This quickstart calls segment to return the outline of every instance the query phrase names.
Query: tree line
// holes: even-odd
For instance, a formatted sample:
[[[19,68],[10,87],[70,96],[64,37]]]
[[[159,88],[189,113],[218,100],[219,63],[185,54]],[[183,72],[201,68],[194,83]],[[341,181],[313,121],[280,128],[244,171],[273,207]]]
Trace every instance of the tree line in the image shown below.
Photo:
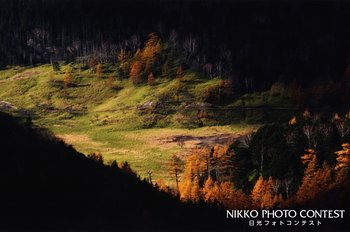
[[[133,1],[133,4],[123,1],[117,2],[88,0],[65,1],[49,0],[39,1],[1,0],[0,27],[3,32],[0,37],[0,66],[23,64],[29,65],[59,61],[106,62],[117,62],[125,56],[134,55],[138,49],[141,49],[149,33],[155,31],[169,46],[170,53],[181,53],[181,59],[168,62],[178,62],[177,66],[183,65],[184,70],[190,68],[198,70],[210,77],[222,76],[239,83],[239,87],[247,93],[269,88],[271,84],[277,81],[291,82],[295,79],[302,85],[308,85],[325,81],[341,79],[347,71],[348,42],[349,38],[348,32],[341,29],[349,26],[349,18],[347,12],[349,5],[345,2],[336,1],[317,4],[310,3],[300,4],[290,2],[286,3],[269,3],[217,1],[172,1],[167,3],[160,1]],[[135,72],[140,64],[135,63]],[[312,15],[306,18],[301,15]],[[146,53],[154,53],[147,49]]]
[[[289,123],[265,125],[256,132],[239,139],[233,143],[227,145],[193,149],[190,155],[183,160],[173,157],[170,169],[175,171],[175,178],[177,185],[174,190],[182,200],[198,202],[202,201],[223,206],[230,209],[288,208],[305,205],[328,192],[343,188],[349,180],[350,170],[350,117],[349,112],[342,117],[336,112],[331,119],[317,115],[311,115],[310,111],[306,110],[302,114],[292,117]]]

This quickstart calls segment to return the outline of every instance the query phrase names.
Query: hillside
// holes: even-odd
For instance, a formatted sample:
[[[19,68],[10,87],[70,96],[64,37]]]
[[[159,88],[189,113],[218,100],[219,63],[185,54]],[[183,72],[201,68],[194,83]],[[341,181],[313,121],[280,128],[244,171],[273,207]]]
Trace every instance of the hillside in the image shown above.
[[[235,220],[225,220],[223,209],[199,203],[180,202],[177,198],[159,190],[145,181],[139,180],[128,166],[119,167],[115,162],[109,166],[103,165],[98,157],[88,158],[60,140],[44,129],[32,128],[29,121],[19,118],[14,118],[8,114],[0,113],[0,144],[1,150],[0,175],[0,182],[2,189],[0,196],[1,209],[3,213],[0,222],[0,230],[23,231],[33,230],[40,231],[72,230],[95,231],[132,231],[136,230],[149,231],[231,231],[233,228],[247,230],[247,221]],[[345,182],[343,186],[323,193],[305,204],[296,206],[296,209],[315,208],[322,208],[326,205],[330,210],[349,206],[349,183]],[[344,219],[336,223],[332,220],[327,223],[323,220],[324,225],[318,227],[319,231],[346,231],[349,221]],[[274,226],[268,228],[274,231]]]
[[[165,226],[170,230],[174,229],[209,228],[222,220],[216,221],[216,211],[207,208],[182,203],[176,198],[158,190],[147,182],[137,178],[127,166],[119,168],[116,164],[105,166],[97,159],[89,159],[43,129],[34,129],[24,120],[14,118],[4,113],[0,113],[0,139],[1,155],[0,172],[1,194],[0,201],[2,213],[0,229],[23,230],[85,230],[97,230],[124,229],[132,230],[139,229],[155,231]],[[203,218],[211,219],[203,223]]]
[[[169,173],[169,161],[172,154],[185,158],[192,148],[224,144],[255,130],[261,123],[276,122],[285,122],[309,106],[329,117],[338,109],[342,112],[347,109],[345,104],[335,104],[334,102],[347,97],[344,87],[340,92],[340,83],[321,85],[316,88],[302,90],[297,85],[276,83],[268,91],[243,94],[237,91],[226,80],[219,77],[210,78],[190,69],[184,71],[180,79],[172,76],[155,76],[154,83],[133,84],[130,78],[121,75],[118,71],[119,64],[106,64],[89,67],[80,63],[58,63],[59,69],[55,71],[55,65],[23,66],[9,67],[0,71],[0,109],[22,117],[28,117],[38,126],[48,128],[65,141],[86,155],[93,153],[101,153],[107,163],[114,160],[130,162],[139,175],[147,178],[149,171],[153,173],[153,180],[163,179],[171,186],[174,182],[173,176]],[[69,82],[65,88],[66,75],[69,75]],[[313,102],[324,102],[321,108]]]
[[[211,79],[203,78],[192,72],[186,73],[181,81],[167,78],[157,78],[155,84],[151,86],[146,84],[134,85],[127,79],[120,78],[115,72],[115,65],[104,65],[102,75],[98,76],[89,69],[79,71],[78,64],[62,65],[61,71],[54,72],[51,65],[43,65],[35,67],[13,67],[0,71],[0,99],[3,103],[1,109],[23,117],[30,117],[35,125],[46,127],[80,151],[87,155],[94,152],[101,152],[107,162],[114,160],[130,162],[133,168],[142,176],[147,176],[147,171],[152,171],[155,179],[163,178],[170,183],[174,180],[169,175],[168,160],[172,154],[186,154],[189,150],[197,145],[206,144],[224,143],[233,138],[238,137],[257,127],[246,123],[244,117],[238,107],[236,117],[226,117],[220,112],[232,112],[225,108],[229,103],[222,104],[204,102],[203,95],[207,89],[216,88],[224,81],[218,78]],[[67,70],[71,71],[72,78],[65,94],[64,85],[64,76]],[[109,75],[113,75],[113,82],[109,83]],[[184,141],[184,146],[179,146],[179,141]],[[231,102],[237,101],[233,97]]]

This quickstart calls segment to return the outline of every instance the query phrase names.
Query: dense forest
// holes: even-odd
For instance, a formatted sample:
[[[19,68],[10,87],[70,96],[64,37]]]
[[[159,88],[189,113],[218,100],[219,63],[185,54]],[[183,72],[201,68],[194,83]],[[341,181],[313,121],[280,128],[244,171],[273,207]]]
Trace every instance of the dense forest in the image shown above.
[[[191,155],[186,160],[184,167],[179,161],[176,169],[183,169],[182,178],[179,189],[180,194],[183,199],[195,201],[202,199],[208,202],[219,202],[229,208],[286,208],[306,204],[329,190],[341,188],[349,181],[349,158],[350,152],[349,139],[350,133],[349,114],[341,118],[337,113],[332,119],[322,118],[317,115],[311,115],[309,111],[305,111],[302,115],[292,118],[289,123],[279,124],[269,124],[258,129],[256,133],[250,134],[226,146],[215,146],[210,148],[194,149]],[[349,201],[344,199],[344,205],[348,205]]]
[[[172,44],[184,59],[177,61],[186,68],[195,69],[208,75],[219,76],[236,81],[242,91],[255,91],[269,88],[273,82],[282,81],[290,83],[294,80],[303,85],[312,85],[333,80],[340,80],[348,74],[349,34],[346,29],[349,25],[349,4],[344,1],[308,1],[304,2],[278,1],[251,2],[239,1],[133,1],[131,5],[128,1],[82,1],[78,0],[70,1],[27,1],[17,0],[13,1],[1,0],[1,31],[6,32],[1,34],[0,65],[49,63],[60,60],[88,60],[95,59],[99,62],[116,62],[119,54],[125,51],[134,54],[138,48],[142,47],[150,32],[156,32],[162,40]]]

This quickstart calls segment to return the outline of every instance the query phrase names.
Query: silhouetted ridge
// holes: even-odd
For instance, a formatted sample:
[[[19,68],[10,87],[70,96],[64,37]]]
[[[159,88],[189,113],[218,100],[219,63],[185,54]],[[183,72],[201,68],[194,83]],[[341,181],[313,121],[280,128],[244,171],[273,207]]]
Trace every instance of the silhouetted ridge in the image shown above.
[[[183,203],[167,194],[159,191],[148,183],[139,179],[134,175],[127,174],[116,165],[106,166],[99,162],[88,158],[60,140],[44,129],[34,129],[24,120],[13,118],[6,114],[0,112],[0,144],[1,150],[0,175],[1,195],[0,202],[2,214],[0,227],[14,229],[87,229],[91,230],[98,229],[126,228],[131,229],[139,228],[158,229],[166,225],[176,228],[207,227],[210,223],[215,221],[215,211],[209,211],[205,208]]]

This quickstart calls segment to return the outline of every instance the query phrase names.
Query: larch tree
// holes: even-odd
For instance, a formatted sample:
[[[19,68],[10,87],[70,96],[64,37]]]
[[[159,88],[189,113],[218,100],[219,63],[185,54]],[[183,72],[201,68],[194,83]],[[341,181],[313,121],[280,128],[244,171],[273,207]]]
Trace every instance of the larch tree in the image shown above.
[[[268,180],[269,181],[264,181],[263,194],[262,192],[261,201],[261,208],[267,208],[269,209],[274,207],[274,199],[275,193],[273,187],[273,180],[271,176],[270,176]]]
[[[139,84],[142,80],[141,78],[142,66],[141,62],[136,60],[136,61],[133,62],[131,66],[129,74],[131,82],[134,84]]]
[[[176,79],[179,79],[177,80],[182,81],[184,76],[184,71],[182,67],[183,66],[181,66],[177,68],[176,71]]]
[[[153,86],[155,82],[155,78],[152,72],[150,72],[148,76],[147,81],[148,85],[152,86],[152,84]]]
[[[121,49],[118,53],[117,56],[117,60],[119,63],[119,69],[122,75],[123,76],[127,75],[129,68],[129,62],[127,60],[128,57],[126,52],[125,49]]]
[[[231,205],[233,196],[233,187],[231,183],[227,181],[223,182],[222,181],[219,185],[219,190],[217,198],[220,203],[225,206],[227,206]]]
[[[178,156],[174,155],[171,158],[169,166],[170,166],[169,168],[174,172],[174,176],[175,180],[177,193],[181,192],[180,191],[179,187],[179,183],[180,173],[182,172],[183,166],[183,161]]]
[[[262,176],[259,176],[259,177],[253,188],[252,193],[251,191],[251,196],[253,203],[254,206],[260,208],[262,200],[262,198],[264,191],[264,186],[265,182]]]
[[[335,152],[337,163],[335,168],[336,174],[336,183],[337,185],[341,185],[348,177],[350,172],[350,145],[349,143],[345,143],[343,144],[342,145],[342,150],[337,151]]]
[[[307,165],[307,166],[304,172],[304,175],[298,190],[296,194],[296,200],[301,203],[306,201],[314,197],[316,193],[317,189],[314,189],[315,185],[314,187],[313,181],[314,182],[317,170],[317,163],[316,152],[312,149],[307,149],[305,154],[301,157],[301,160],[303,164]]]
[[[103,64],[99,63],[96,65],[96,75],[97,77],[101,77],[102,75],[102,65]]]
[[[198,177],[195,177],[191,185],[191,197],[190,199],[195,202],[198,202],[201,198],[201,193]]]
[[[109,88],[113,88],[114,78],[112,74],[111,73],[108,77],[107,81],[107,85]]]
[[[215,190],[216,184],[212,179],[210,176],[209,178],[207,178],[203,186],[202,191],[203,199],[207,202],[213,202],[215,201],[217,192]]]
[[[304,120],[305,119],[311,119],[312,117],[310,111],[307,109],[305,109],[303,113]]]
[[[155,62],[158,54],[160,53],[161,49],[161,42],[159,36],[154,32],[153,32],[149,34],[149,37],[145,44],[145,45],[142,51],[141,60],[142,64],[144,65],[146,74],[150,73],[153,65]]]
[[[288,124],[292,126],[297,124],[297,120],[296,116],[294,116],[289,120]]]
[[[335,114],[332,121],[336,128],[339,134],[342,139],[346,136],[349,135],[350,131],[350,126],[349,121],[345,116],[345,119],[343,119],[338,115],[340,114],[336,113]]]

